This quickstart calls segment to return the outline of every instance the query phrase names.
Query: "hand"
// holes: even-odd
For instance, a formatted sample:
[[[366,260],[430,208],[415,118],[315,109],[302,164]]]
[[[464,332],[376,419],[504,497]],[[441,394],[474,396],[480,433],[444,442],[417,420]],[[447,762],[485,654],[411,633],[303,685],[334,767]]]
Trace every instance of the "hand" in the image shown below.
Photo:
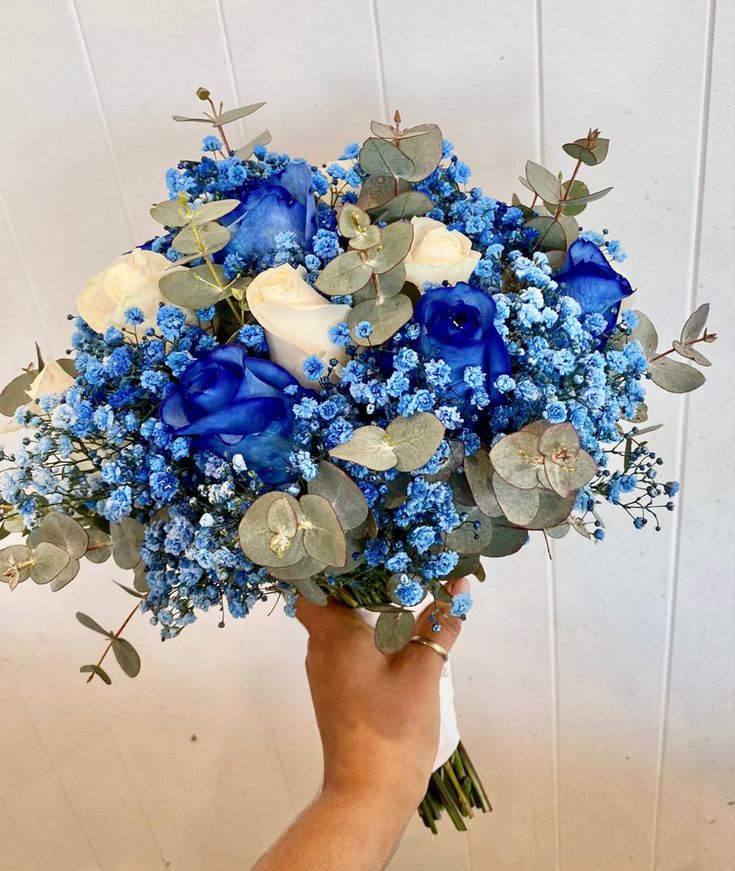
[[[415,642],[393,656],[385,656],[375,646],[372,629],[356,613],[332,601],[323,608],[299,598],[297,616],[309,633],[306,667],[324,752],[324,790],[388,792],[414,811],[425,794],[439,742],[439,679],[444,663],[440,654]],[[433,603],[417,619],[415,634],[434,640],[450,651],[459,634],[463,621],[449,616],[449,606],[440,602],[442,632],[433,633],[428,619],[434,608]],[[469,581],[462,579],[447,584],[447,592],[455,594],[469,589]]]
[[[375,646],[372,629],[351,610],[332,601],[322,608],[300,598],[296,614],[309,633],[306,667],[323,748],[324,764],[323,788],[315,801],[256,865],[254,871],[375,871],[386,867],[408,823],[426,791],[438,745],[440,720],[439,681],[444,662],[439,654],[422,644],[409,644],[394,656],[384,656]],[[434,605],[427,608],[417,620],[415,633],[438,642],[450,652],[461,630],[461,620],[449,616],[449,606],[440,602],[442,632],[432,633],[429,617]],[[468,590],[469,582],[463,579],[446,584],[447,593],[454,594]]]

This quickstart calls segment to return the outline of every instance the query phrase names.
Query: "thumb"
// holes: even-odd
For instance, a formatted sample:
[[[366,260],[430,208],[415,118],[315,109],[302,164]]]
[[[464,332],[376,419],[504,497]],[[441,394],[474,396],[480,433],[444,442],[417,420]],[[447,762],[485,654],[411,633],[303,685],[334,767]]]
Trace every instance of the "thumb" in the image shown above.
[[[414,634],[439,645],[449,654],[460,635],[463,621],[459,618],[451,615],[452,604],[437,600],[426,608],[417,618]],[[440,674],[444,664],[442,658],[437,652],[417,642],[409,643],[397,656],[410,663],[410,667],[422,667]],[[444,584],[443,590],[453,597],[470,591],[470,584],[468,578],[461,578]],[[441,630],[435,632],[433,628],[436,624],[441,626]]]

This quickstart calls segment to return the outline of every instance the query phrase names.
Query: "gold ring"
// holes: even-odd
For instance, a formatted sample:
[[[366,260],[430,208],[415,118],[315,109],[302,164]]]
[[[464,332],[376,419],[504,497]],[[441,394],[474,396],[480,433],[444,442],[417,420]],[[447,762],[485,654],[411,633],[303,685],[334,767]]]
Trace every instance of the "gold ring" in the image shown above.
[[[445,663],[449,661],[449,654],[446,649],[436,642],[419,635],[416,635],[411,638],[409,643],[420,643],[432,649],[442,657]]]

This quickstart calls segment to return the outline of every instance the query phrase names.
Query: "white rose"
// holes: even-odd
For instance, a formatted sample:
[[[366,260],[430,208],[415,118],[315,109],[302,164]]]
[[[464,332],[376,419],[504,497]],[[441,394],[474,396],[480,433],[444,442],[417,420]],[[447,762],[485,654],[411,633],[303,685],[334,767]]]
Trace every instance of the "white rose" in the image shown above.
[[[450,230],[441,222],[425,217],[415,217],[411,221],[415,231],[411,248],[403,262],[406,268],[407,280],[414,284],[422,291],[429,285],[436,286],[441,285],[446,280],[451,286],[468,280],[481,256],[479,252],[472,250],[470,239],[457,230]]]
[[[247,303],[253,315],[265,331],[271,360],[286,369],[304,385],[316,386],[303,375],[302,362],[313,354],[328,365],[330,359],[337,358],[340,363],[346,362],[345,350],[330,340],[329,331],[339,323],[344,322],[351,309],[350,305],[329,303],[302,278],[305,271],[302,266],[297,270],[287,263],[277,267],[268,269],[256,277],[249,286],[246,293]]]
[[[133,251],[117,258],[90,279],[77,301],[77,308],[81,316],[96,332],[103,333],[110,326],[125,327],[125,312],[135,306],[143,311],[145,322],[138,328],[141,333],[149,327],[156,328],[156,317],[160,304],[164,301],[159,289],[159,279],[164,271],[173,265],[162,254],[135,248]]]
[[[26,391],[31,401],[29,407],[37,409],[37,400],[45,396],[64,394],[75,382],[75,378],[68,373],[56,360],[47,362]]]

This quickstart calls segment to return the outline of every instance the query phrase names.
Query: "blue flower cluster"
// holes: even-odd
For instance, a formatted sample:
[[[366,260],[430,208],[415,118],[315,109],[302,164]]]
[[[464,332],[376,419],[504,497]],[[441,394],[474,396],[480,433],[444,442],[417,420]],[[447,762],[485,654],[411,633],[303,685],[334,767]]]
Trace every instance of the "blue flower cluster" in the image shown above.
[[[594,513],[598,497],[623,506],[640,529],[663,493],[670,501],[679,485],[655,483],[659,459],[644,444],[626,452],[618,421],[633,420],[644,397],[645,358],[637,342],[623,342],[636,325],[632,312],[618,312],[631,287],[609,264],[624,257],[620,244],[588,231],[571,247],[565,269],[554,273],[522,211],[466,187],[471,172],[445,141],[441,166],[415,187],[434,203],[429,216],[466,235],[481,256],[468,282],[426,290],[415,305],[413,317],[381,347],[358,346],[354,340],[369,342],[374,326],[369,320],[333,327],[328,338],[345,353],[340,363],[310,353],[293,375],[269,359],[268,335],[254,319],[232,326],[214,305],[191,316],[173,305],[161,304],[155,328],[146,328],[142,310],[129,308],[125,328],[96,333],[79,317],[73,337],[77,378],[69,390],[18,411],[17,422],[31,430],[0,476],[0,496],[32,530],[53,505],[105,527],[132,516],[146,526],[142,554],[149,591],[144,605],[167,638],[194,620],[197,610],[226,607],[239,618],[269,593],[282,592],[288,612],[293,610],[293,588],[252,563],[238,545],[238,524],[249,507],[261,495],[277,488],[299,498],[330,450],[349,441],[356,428],[432,412],[446,431],[435,454],[419,470],[378,472],[350,462],[338,463],[358,485],[371,511],[373,531],[349,556],[355,566],[347,576],[328,576],[325,582],[381,598],[390,582],[394,602],[413,607],[457,570],[462,555],[450,546],[452,534],[471,521],[458,503],[446,468],[458,453],[468,457],[534,421],[570,422],[601,472],[580,494],[576,508],[583,521]],[[196,205],[213,199],[236,198],[242,204],[223,219],[231,234],[230,244],[215,256],[229,280],[286,263],[305,267],[309,283],[343,250],[334,208],[351,201],[363,178],[356,145],[323,171],[258,146],[250,161],[226,155],[217,137],[206,137],[200,162],[186,161],[167,174],[169,193]],[[149,246],[176,262],[172,231],[155,239]],[[464,618],[472,603],[469,595],[455,597],[451,613]],[[624,456],[624,471],[607,470],[610,457]],[[595,538],[605,535],[595,518]]]

